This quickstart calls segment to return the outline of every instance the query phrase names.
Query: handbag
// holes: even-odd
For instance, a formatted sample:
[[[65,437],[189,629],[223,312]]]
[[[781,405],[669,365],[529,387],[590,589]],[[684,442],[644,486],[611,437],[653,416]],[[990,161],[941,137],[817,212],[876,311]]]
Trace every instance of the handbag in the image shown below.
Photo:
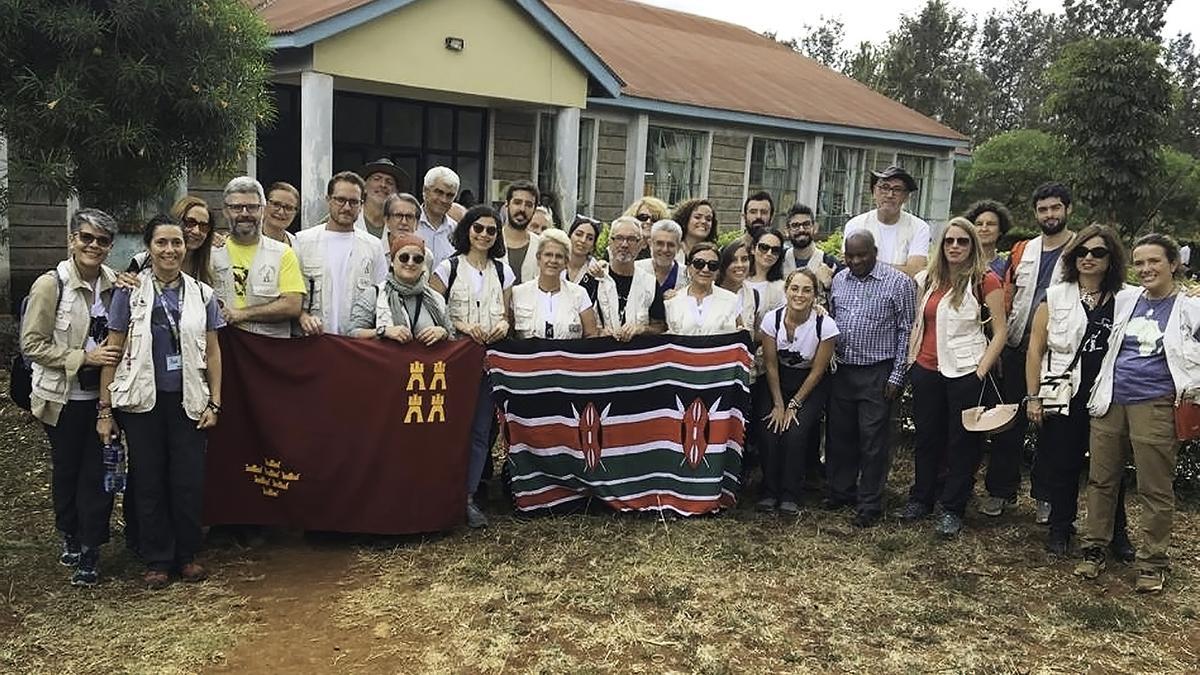
[[[1185,442],[1200,439],[1200,404],[1195,399],[1184,396],[1177,402],[1174,417],[1175,421],[1176,439]]]
[[[1003,403],[1003,398],[990,372],[986,378],[991,384],[1000,403],[989,408],[983,405],[983,399],[986,386],[981,388],[978,406],[963,410],[961,414],[963,427],[969,432],[999,433],[1011,428],[1015,422],[1019,404],[1009,404]]]
[[[1081,358],[1082,347],[1090,338],[1086,331],[1069,365],[1059,375],[1048,375],[1042,378],[1039,383],[1038,396],[1041,402],[1043,414],[1064,414],[1069,412],[1071,401],[1075,393],[1071,378],[1071,374]],[[1047,371],[1050,363],[1050,351],[1047,347],[1046,353]]]

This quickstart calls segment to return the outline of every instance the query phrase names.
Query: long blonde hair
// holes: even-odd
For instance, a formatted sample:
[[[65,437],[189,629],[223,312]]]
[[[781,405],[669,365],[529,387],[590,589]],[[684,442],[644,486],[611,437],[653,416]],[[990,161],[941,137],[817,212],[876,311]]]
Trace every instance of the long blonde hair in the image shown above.
[[[960,307],[967,289],[982,282],[986,270],[977,233],[972,222],[962,217],[955,217],[948,222],[938,241],[937,250],[931,258],[926,271],[925,290],[933,289],[950,288],[950,304],[956,309]],[[967,261],[958,270],[953,270],[946,257],[944,241],[946,235],[951,227],[956,227],[966,232],[972,243]]]

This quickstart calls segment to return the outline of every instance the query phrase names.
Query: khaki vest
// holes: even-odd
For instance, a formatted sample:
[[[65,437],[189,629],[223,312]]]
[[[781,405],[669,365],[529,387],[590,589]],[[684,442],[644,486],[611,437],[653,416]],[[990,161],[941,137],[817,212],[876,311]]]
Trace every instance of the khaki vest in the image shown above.
[[[1081,302],[1079,288],[1076,283],[1060,282],[1048,287],[1046,297],[1048,316],[1046,348],[1046,355],[1042,360],[1040,366],[1041,378],[1062,375],[1075,356],[1086,334],[1088,322],[1086,312]],[[1073,392],[1078,392],[1081,379],[1081,366],[1077,361],[1070,374]],[[1063,415],[1069,411],[1063,410]]]
[[[130,294],[130,321],[125,343],[125,352],[116,368],[114,379],[110,386],[112,407],[133,413],[149,412],[155,408],[157,390],[152,348],[151,317],[156,294],[152,270],[148,269],[139,274],[139,287]],[[198,421],[210,399],[210,392],[207,380],[207,303],[213,293],[212,288],[183,273],[183,299],[179,324],[182,365],[183,395],[183,408],[189,418]]]
[[[1032,305],[1038,279],[1042,249],[1043,237],[1039,236],[1027,242],[1013,275],[1015,290],[1011,312],[1008,319],[1007,345],[1015,348],[1020,346],[1024,337],[1026,327],[1035,308]],[[1062,264],[1055,263],[1049,285],[1059,283],[1062,279]],[[1060,253],[1066,249],[1066,244],[1058,249]]]
[[[631,284],[625,307],[625,323],[620,322],[620,305],[616,284],[612,277],[611,266],[606,275],[598,279],[599,283],[597,293],[598,319],[602,327],[612,330],[626,325],[637,326],[645,326],[649,324],[649,308],[653,301],[656,287],[655,275],[635,265]]]
[[[546,323],[553,325],[553,339],[570,339],[583,337],[582,319],[576,309],[582,298],[586,298],[586,291],[580,286],[568,281],[561,281],[559,295],[555,299],[553,316],[547,316],[544,304],[539,296],[538,279],[534,279],[515,286],[512,291],[514,330],[520,338],[546,338]]]
[[[947,378],[954,378],[975,372],[987,348],[988,342],[981,322],[981,306],[975,295],[975,289],[968,287],[958,308],[953,307],[951,301],[952,292],[948,291],[938,303],[936,313],[936,334],[938,371]],[[911,365],[916,360],[924,332],[924,309],[935,289],[927,289],[916,306],[914,327],[909,338],[908,360]],[[924,284],[925,272],[917,274],[918,288]]]
[[[887,226],[896,229],[895,247],[893,251],[893,260],[884,260],[879,261],[895,265],[902,265],[907,262],[909,249],[914,233],[913,217],[906,212],[901,212],[900,217],[896,224]],[[871,233],[877,245],[880,240],[881,225],[876,217],[866,217],[863,222],[863,229]],[[874,211],[869,213],[873,215]]]
[[[710,335],[734,333],[738,330],[737,321],[740,315],[738,308],[738,296],[732,292],[714,285],[699,321],[692,307],[692,301],[685,288],[681,290],[673,297],[665,302],[665,309],[668,333],[679,335]]]
[[[321,320],[326,332],[333,333],[335,325],[339,328],[350,325],[351,312],[355,299],[360,292],[375,284],[375,262],[380,245],[379,239],[362,230],[354,230],[353,243],[347,269],[352,276],[342,287],[343,297],[339,298],[340,315],[334,323],[325,313],[331,302],[332,284],[326,282],[327,270],[323,256],[322,239],[327,230],[324,224],[303,230],[297,237],[294,249],[298,258],[307,293],[304,303],[304,311]]]
[[[477,298],[471,278],[473,268],[464,256],[458,256],[458,271],[451,288],[447,291],[447,310],[452,324],[455,322],[480,325],[485,331],[489,331],[505,319],[505,308],[502,284],[503,280],[497,277],[496,268],[493,260],[489,259],[484,267],[482,290]]]
[[[289,247],[282,243],[261,235],[246,280],[246,307],[265,305],[280,297],[279,284],[282,257]],[[226,307],[235,307],[234,277],[227,247],[212,248],[211,266],[214,293]],[[292,323],[288,320],[276,322],[243,322],[235,325],[241,329],[256,334],[280,338],[290,337]]]

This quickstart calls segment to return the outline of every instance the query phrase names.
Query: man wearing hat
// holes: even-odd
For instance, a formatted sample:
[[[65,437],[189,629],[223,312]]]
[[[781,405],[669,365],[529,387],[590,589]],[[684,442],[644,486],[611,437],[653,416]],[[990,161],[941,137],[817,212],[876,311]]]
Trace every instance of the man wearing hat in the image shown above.
[[[872,171],[871,186],[876,208],[851,219],[845,224],[844,235],[846,239],[855,230],[865,230],[871,233],[876,243],[879,261],[889,264],[912,277],[926,267],[930,243],[930,226],[925,221],[903,210],[909,194],[918,190],[917,182],[904,168],[892,165],[879,172]]]
[[[391,196],[398,193],[398,187],[403,181],[401,171],[390,158],[383,157],[363,166],[358,173],[363,177],[366,187],[364,204],[355,223],[355,228],[366,231],[376,237],[382,237],[385,228],[384,205]]]

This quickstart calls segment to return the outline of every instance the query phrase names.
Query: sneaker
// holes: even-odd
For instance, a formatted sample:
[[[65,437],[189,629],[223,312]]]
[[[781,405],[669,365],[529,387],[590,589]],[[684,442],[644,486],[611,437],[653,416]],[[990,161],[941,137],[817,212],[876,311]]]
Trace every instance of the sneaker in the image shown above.
[[[1144,569],[1139,571],[1136,582],[1135,589],[1137,593],[1156,593],[1163,590],[1165,579],[1165,572],[1160,569]]]
[[[1015,498],[1007,498],[988,495],[981,499],[977,509],[980,514],[992,517],[997,517],[1002,515],[1005,509],[1015,506],[1017,502]]]
[[[1105,568],[1106,562],[1104,549],[1097,547],[1091,547],[1083,550],[1083,560],[1077,564],[1073,572],[1074,575],[1086,579],[1096,579]]]
[[[96,585],[99,580],[98,564],[99,560],[99,551],[95,548],[80,551],[78,562],[70,581],[72,586],[83,587],[88,587]]]
[[[776,509],[776,499],[769,497],[765,497],[756,503],[756,511],[767,514],[774,513]]]
[[[896,517],[905,522],[915,522],[926,518],[931,515],[932,511],[931,507],[921,503],[911,501],[906,504],[904,508],[896,512]]]
[[[960,533],[963,526],[962,517],[954,513],[948,512],[943,512],[939,517],[934,531],[940,536],[948,538],[955,537]]]
[[[1065,556],[1069,553],[1071,535],[1069,531],[1064,531],[1052,529],[1048,534],[1045,545],[1045,550],[1049,553],[1056,556]]]
[[[836,511],[847,507],[853,505],[853,501],[832,497],[825,497],[821,503],[821,508],[830,511]]]
[[[143,580],[150,590],[159,590],[164,589],[170,585],[171,581],[170,577],[166,571],[154,569],[149,569],[144,573]]]
[[[180,576],[183,581],[191,583],[195,583],[207,579],[208,575],[207,570],[196,562],[191,562],[184,565],[180,568]]]
[[[470,528],[475,529],[483,528],[488,526],[488,520],[485,515],[474,502],[469,500],[467,504],[467,523]]]
[[[74,536],[66,535],[63,540],[59,560],[60,564],[67,567],[74,567],[79,564],[81,555],[81,548]]]
[[[796,502],[784,501],[779,506],[779,511],[786,516],[799,516],[800,510]]]
[[[860,528],[867,528],[878,524],[881,518],[881,513],[877,511],[859,511],[856,515],[853,521],[853,526]]]
[[[1136,549],[1125,532],[1119,532],[1109,544],[1109,551],[1116,561],[1126,564],[1132,564],[1136,559]]]
[[[1036,524],[1044,525],[1049,523],[1051,512],[1051,505],[1049,501],[1037,500],[1035,520]]]

